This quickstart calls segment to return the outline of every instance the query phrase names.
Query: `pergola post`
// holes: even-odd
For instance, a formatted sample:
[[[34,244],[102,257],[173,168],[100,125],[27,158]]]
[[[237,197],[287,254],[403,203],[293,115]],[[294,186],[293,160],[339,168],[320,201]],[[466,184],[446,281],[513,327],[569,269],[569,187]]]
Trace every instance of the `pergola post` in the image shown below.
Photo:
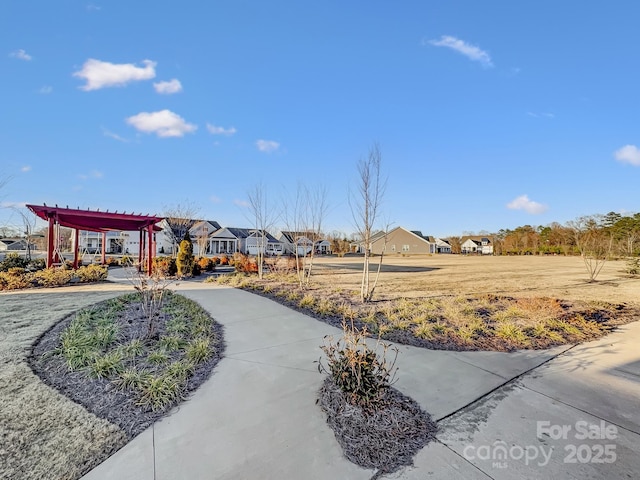
[[[139,231],[139,242],[138,263],[138,271],[142,271],[143,252],[144,246],[144,236],[143,231],[141,228]]]
[[[106,264],[106,232],[102,232],[102,249],[101,260],[101,264],[104,265]]]
[[[49,216],[48,221],[48,237],[47,260],[47,268],[51,268],[53,264],[54,242],[54,220],[53,216]]]
[[[147,274],[150,275],[152,274],[153,258],[153,225],[149,225],[147,228],[148,237],[147,248],[148,253],[147,260]]]
[[[79,257],[78,253],[79,247],[78,243],[79,241],[79,231],[76,227],[76,229],[74,229],[74,253],[73,268],[76,269],[78,268],[78,263]]]

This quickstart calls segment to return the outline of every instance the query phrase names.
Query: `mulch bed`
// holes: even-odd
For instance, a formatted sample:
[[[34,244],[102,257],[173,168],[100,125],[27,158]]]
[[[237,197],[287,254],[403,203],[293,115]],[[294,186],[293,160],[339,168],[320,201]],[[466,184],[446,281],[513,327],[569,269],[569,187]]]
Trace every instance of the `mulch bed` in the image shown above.
[[[75,313],[67,316],[41,335],[33,345],[27,360],[33,372],[41,378],[44,383],[54,388],[73,401],[81,405],[97,416],[117,425],[132,439],[173,408],[175,404],[168,405],[164,409],[154,410],[136,404],[137,398],[134,393],[128,390],[119,390],[107,379],[92,378],[84,371],[70,371],[63,357],[52,353],[60,344],[60,336],[74,318]],[[212,355],[206,360],[197,365],[193,374],[187,381],[182,397],[183,399],[208,379],[212,371],[223,356],[225,345],[223,338],[223,327],[212,319],[212,332],[214,338],[211,345]],[[131,304],[117,320],[124,339],[123,344],[134,338],[143,338],[146,330],[146,321],[142,316],[142,310],[135,304]],[[157,333],[164,333],[168,315],[162,313],[157,322]]]
[[[335,436],[345,455],[350,461],[362,467],[379,470],[377,475],[392,473],[403,467],[412,465],[414,455],[435,437],[438,428],[428,415],[415,401],[393,388],[386,389],[380,407],[369,411],[361,407],[350,404],[342,392],[331,378],[327,377],[320,390],[318,403],[327,415],[327,422],[334,432]]]

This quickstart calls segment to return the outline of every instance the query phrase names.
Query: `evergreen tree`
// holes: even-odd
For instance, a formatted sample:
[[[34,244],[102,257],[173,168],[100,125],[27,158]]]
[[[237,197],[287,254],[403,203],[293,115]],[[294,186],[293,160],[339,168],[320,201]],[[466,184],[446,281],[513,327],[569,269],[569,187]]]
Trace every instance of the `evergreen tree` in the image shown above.
[[[195,260],[193,253],[193,245],[188,230],[184,236],[183,240],[180,242],[178,255],[176,260],[178,277],[187,277],[192,276]]]

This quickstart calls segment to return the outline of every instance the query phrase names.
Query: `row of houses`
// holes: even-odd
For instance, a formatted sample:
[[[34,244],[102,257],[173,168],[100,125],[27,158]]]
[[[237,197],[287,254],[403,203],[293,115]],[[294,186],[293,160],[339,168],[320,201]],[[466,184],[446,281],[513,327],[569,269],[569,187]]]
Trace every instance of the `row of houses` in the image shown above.
[[[158,226],[163,229],[153,235],[156,255],[173,254],[178,247],[178,243],[188,229],[193,245],[195,255],[221,255],[239,252],[254,255],[262,252],[268,255],[281,255],[292,254],[307,255],[313,251],[319,254],[331,254],[331,244],[328,240],[306,233],[282,231],[275,235],[258,229],[231,227],[222,227],[216,221],[206,220],[181,221],[179,226],[171,226],[167,220],[163,220]],[[137,255],[140,249],[140,232],[114,232],[106,232],[106,254],[120,254]],[[79,236],[79,251],[85,254],[95,254],[102,253],[102,233],[86,231],[82,231]]]
[[[261,251],[268,255],[282,255],[297,254],[303,256],[313,251],[318,254],[332,254],[332,243],[326,239],[304,232],[282,231],[273,234],[256,229],[231,227],[222,227],[218,222],[209,220],[194,220],[181,223],[182,227],[172,226],[166,219],[158,225],[163,229],[154,234],[154,243],[156,255],[173,254],[177,248],[177,244],[188,228],[194,247],[194,255],[221,255],[239,252],[254,255]],[[402,227],[397,227],[387,232],[378,232],[374,234],[369,245],[357,241],[351,242],[351,252],[363,254],[367,247],[373,255],[378,255],[382,253],[404,255],[429,254],[452,254],[452,245],[445,239],[424,235],[420,230],[408,230]],[[140,234],[136,231],[112,231],[106,233],[105,253],[137,255],[140,249]],[[460,252],[464,254],[493,254],[493,246],[489,237],[464,237],[460,245]],[[81,254],[102,254],[103,233],[85,231],[79,233],[78,247]],[[0,250],[26,249],[25,241],[0,241]]]

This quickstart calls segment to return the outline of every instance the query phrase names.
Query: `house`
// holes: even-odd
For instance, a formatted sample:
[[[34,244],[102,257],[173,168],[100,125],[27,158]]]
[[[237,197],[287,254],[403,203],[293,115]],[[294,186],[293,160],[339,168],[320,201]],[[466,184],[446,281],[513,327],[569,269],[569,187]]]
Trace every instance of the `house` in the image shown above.
[[[177,245],[174,245],[174,236],[167,232],[173,231],[176,239],[183,239],[186,226],[190,224],[189,233],[193,243],[195,255],[203,255],[208,253],[206,249],[209,244],[208,239],[209,235],[221,228],[217,222],[209,220],[190,220],[182,222],[182,226],[178,226],[173,229],[165,218],[157,225],[163,230],[153,234],[156,254],[172,254]],[[115,254],[137,255],[140,249],[140,231],[108,231],[106,235],[106,254]],[[102,232],[80,231],[78,241],[79,251],[85,254],[97,254],[102,252]],[[204,252],[200,252],[204,247]]]
[[[461,244],[461,254],[468,254],[493,255],[493,245],[491,241],[488,237],[480,236],[474,236],[470,237],[463,237]]]
[[[166,254],[170,254],[174,253],[174,248],[177,249],[180,241],[184,238],[188,226],[189,228],[189,234],[194,246],[194,255],[203,255],[209,253],[207,249],[208,243],[207,238],[214,232],[221,228],[220,224],[216,221],[210,220],[186,219],[175,222],[170,222],[165,218],[159,225],[164,231],[157,236],[156,243],[156,248],[159,253]],[[177,240],[178,244],[173,243]],[[203,250],[202,254],[199,250]]]
[[[287,254],[296,255],[296,249],[299,256],[305,256],[311,253],[314,243],[311,239],[315,235],[311,232],[281,231],[278,237],[279,241],[284,245],[284,253]]]
[[[314,245],[314,249],[315,253],[324,255],[327,254],[331,254],[332,252],[332,248],[331,244],[328,240],[324,239],[323,239],[316,241]]]
[[[429,237],[430,241],[430,242],[435,243],[436,247],[435,246],[436,253],[441,254],[448,254],[452,253],[452,248],[448,241],[435,237]]]
[[[382,232],[378,232],[372,236],[370,246],[370,253],[380,255],[383,251],[387,254],[432,254],[436,252],[436,244],[431,242],[427,236],[423,235],[421,231],[410,231],[402,227],[398,227],[386,233]]]
[[[231,254],[237,252],[253,255],[255,255],[260,251],[268,255],[282,255],[284,252],[284,245],[272,235],[261,230],[243,228],[225,227],[216,231],[209,236],[209,252],[212,254]]]
[[[0,240],[0,251],[16,251],[27,250],[29,245],[26,239],[22,238],[4,238]],[[31,242],[30,248],[35,250],[35,245]]]

